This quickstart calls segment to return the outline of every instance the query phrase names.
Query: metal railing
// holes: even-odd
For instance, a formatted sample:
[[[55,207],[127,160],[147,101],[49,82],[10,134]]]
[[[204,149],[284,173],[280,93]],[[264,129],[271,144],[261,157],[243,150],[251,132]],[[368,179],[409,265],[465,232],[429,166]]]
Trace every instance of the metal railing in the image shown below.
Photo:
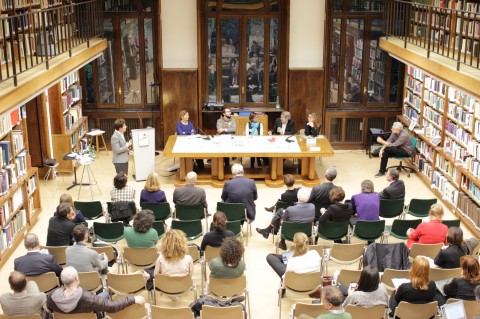
[[[432,52],[456,61],[456,69],[460,70],[460,65],[465,65],[479,69],[480,63],[480,4],[475,5],[468,2],[461,7],[451,7],[445,8],[398,0],[387,0],[385,4],[385,30],[386,38],[392,36],[403,40],[405,49],[409,43],[426,49],[428,59]]]
[[[101,2],[96,0],[79,3],[75,3],[44,9],[29,8],[29,10],[16,10],[17,14],[0,18],[0,83],[13,78],[14,86],[18,85],[18,75],[34,67],[43,64],[48,71],[51,59],[67,52],[72,57],[72,49],[85,43],[90,47],[90,39],[103,36],[103,27],[101,7]]]

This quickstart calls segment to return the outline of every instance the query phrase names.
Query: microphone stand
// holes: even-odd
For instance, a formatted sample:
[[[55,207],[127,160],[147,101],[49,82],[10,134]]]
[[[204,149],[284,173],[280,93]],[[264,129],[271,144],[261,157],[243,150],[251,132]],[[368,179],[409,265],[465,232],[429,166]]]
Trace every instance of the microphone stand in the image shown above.
[[[198,125],[198,131],[204,135],[206,136],[202,139],[207,140],[211,140],[211,139]]]

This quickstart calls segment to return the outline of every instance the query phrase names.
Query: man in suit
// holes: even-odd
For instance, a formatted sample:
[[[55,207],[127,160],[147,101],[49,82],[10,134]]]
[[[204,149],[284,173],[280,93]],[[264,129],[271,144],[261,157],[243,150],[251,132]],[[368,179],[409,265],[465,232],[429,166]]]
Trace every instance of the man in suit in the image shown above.
[[[22,272],[14,271],[10,273],[8,280],[13,293],[5,293],[0,296],[0,304],[5,315],[12,316],[26,316],[38,314],[41,314],[44,305],[46,301],[46,297],[45,293],[39,291],[37,284],[33,281],[27,281],[26,277]]]
[[[56,211],[56,215],[50,218],[47,233],[47,246],[69,246],[73,244],[73,239],[72,232],[75,225],[72,221],[75,217],[75,213],[70,203],[65,203],[58,204]]]
[[[14,270],[19,271],[28,276],[38,276],[45,273],[50,272],[55,272],[58,277],[62,271],[62,267],[57,263],[52,255],[43,253],[40,252],[40,247],[39,240],[37,235],[33,233],[28,233],[25,237],[24,241],[24,245],[27,250],[27,254],[23,256],[19,257],[14,260]]]
[[[234,178],[226,182],[225,182],[222,193],[221,198],[224,202],[231,203],[243,203],[246,209],[248,218],[251,222],[255,219],[256,211],[255,203],[254,201],[258,198],[257,193],[257,189],[255,183],[252,179],[248,179],[243,176],[244,170],[241,164],[236,163],[232,166],[231,170]]]
[[[116,170],[117,174],[123,171],[128,176],[128,160],[129,156],[133,155],[133,151],[129,150],[129,148],[132,144],[132,140],[126,141],[124,136],[127,126],[124,119],[117,119],[114,123],[115,130],[111,138],[111,146],[113,155],[112,160]]]
[[[335,167],[331,167],[326,170],[324,175],[324,179],[322,183],[313,187],[308,202],[312,203],[318,207],[328,208],[332,204],[330,200],[330,190],[338,186],[333,184],[333,180],[337,177],[337,172]]]
[[[295,134],[295,121],[291,119],[291,114],[287,111],[282,112],[282,113],[280,118],[277,118],[273,127],[268,133],[270,135],[291,135]]]
[[[386,176],[387,181],[391,184],[383,190],[380,194],[380,198],[383,199],[400,199],[405,197],[405,185],[403,181],[399,179],[399,173],[395,168],[391,168],[393,169],[388,170]]]
[[[200,205],[200,204],[204,207],[206,212],[208,213],[208,205],[206,199],[206,193],[204,189],[199,187],[195,186],[197,179],[197,175],[194,171],[187,173],[185,180],[187,184],[183,187],[175,188],[173,195],[173,203],[178,204],[191,206]]]
[[[96,271],[100,273],[107,274],[108,259],[104,253],[100,254],[86,246],[89,234],[88,229],[84,224],[78,224],[73,230],[73,236],[75,240],[75,245],[71,246],[66,249],[66,265],[74,267],[79,272],[89,272]]]

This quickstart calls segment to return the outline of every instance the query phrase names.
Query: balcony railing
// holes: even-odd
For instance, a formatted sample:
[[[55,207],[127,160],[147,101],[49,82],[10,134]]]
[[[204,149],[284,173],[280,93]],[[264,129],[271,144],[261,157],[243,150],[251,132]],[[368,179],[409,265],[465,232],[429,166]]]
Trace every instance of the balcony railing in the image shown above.
[[[409,43],[427,49],[427,58],[432,52],[456,61],[456,69],[460,70],[461,65],[465,65],[479,69],[480,63],[480,4],[467,3],[457,4],[451,0],[452,7],[445,8],[397,0],[387,0],[385,6],[385,33],[387,37],[391,36],[403,39],[405,49]]]
[[[31,8],[26,12],[9,16],[0,19],[0,83],[13,78],[14,86],[17,86],[17,76],[25,71],[42,64],[49,70],[49,60],[67,52],[72,57],[72,49],[83,44],[90,46],[90,39],[103,36],[103,26],[101,10],[101,1],[93,0],[80,3],[76,3],[44,9],[37,9]]]

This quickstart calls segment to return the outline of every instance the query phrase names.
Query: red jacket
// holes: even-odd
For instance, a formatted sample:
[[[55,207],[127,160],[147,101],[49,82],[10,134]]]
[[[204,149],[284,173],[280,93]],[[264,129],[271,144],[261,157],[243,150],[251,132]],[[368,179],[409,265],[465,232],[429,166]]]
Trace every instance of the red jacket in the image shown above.
[[[415,230],[411,231],[410,235],[407,241],[407,246],[409,250],[413,244],[413,243],[428,244],[445,243],[448,229],[448,226],[444,225],[441,220],[433,220],[421,223]]]

